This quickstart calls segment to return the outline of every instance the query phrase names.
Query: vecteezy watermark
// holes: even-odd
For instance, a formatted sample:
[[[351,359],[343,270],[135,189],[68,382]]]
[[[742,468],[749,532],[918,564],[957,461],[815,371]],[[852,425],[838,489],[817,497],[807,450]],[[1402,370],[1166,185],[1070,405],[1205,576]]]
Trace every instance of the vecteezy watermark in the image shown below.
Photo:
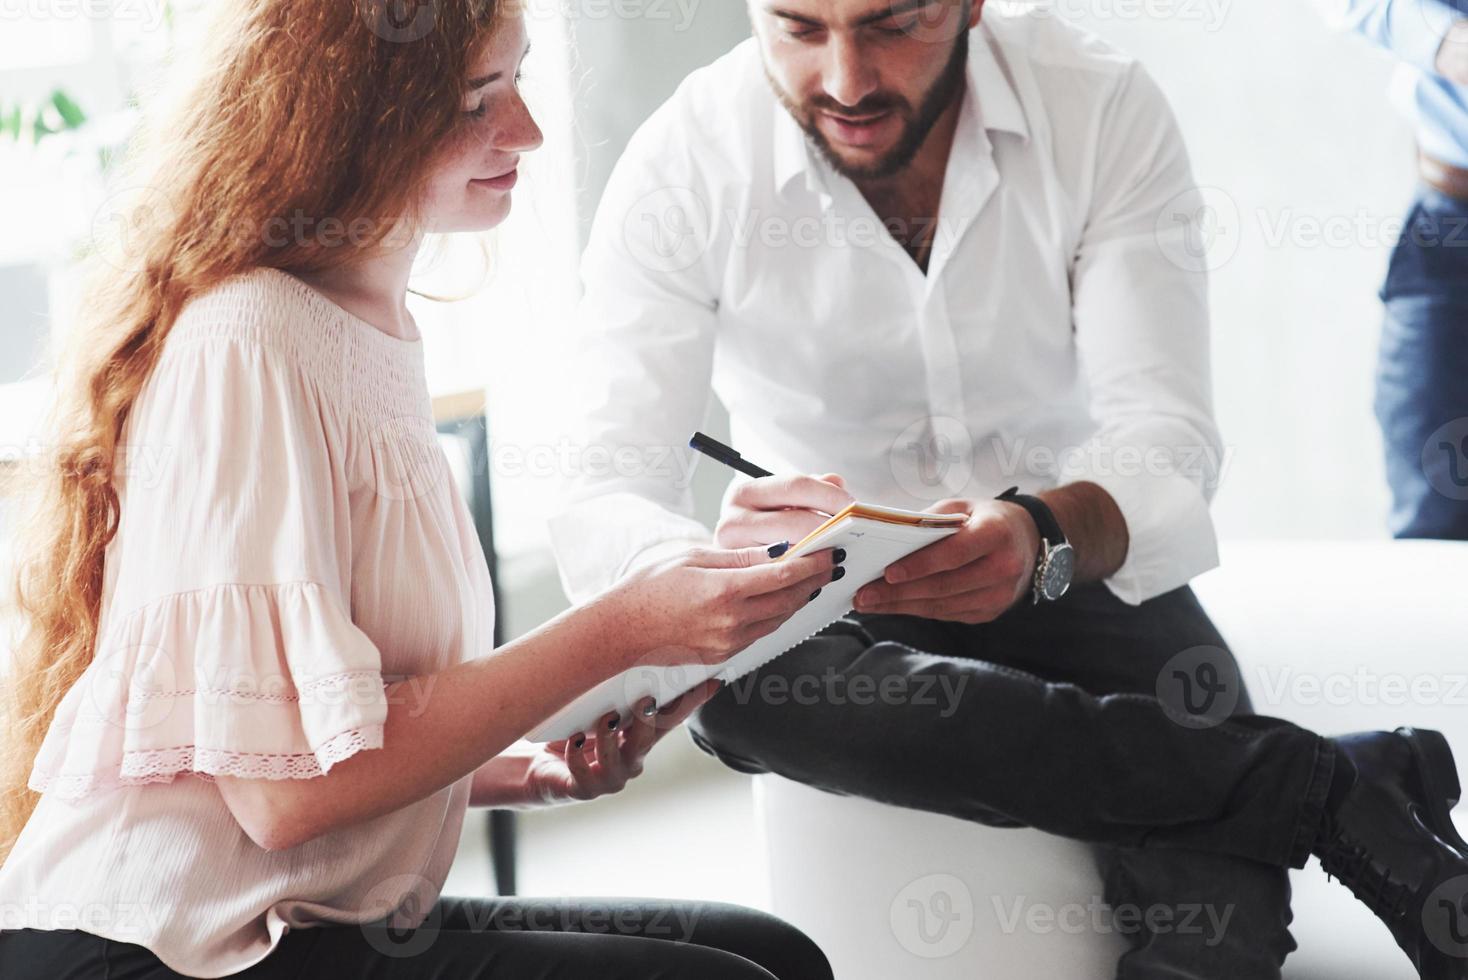
[[[391,249],[409,245],[416,233],[413,224],[402,216],[369,217],[361,215],[348,219],[333,215],[317,215],[298,208],[285,213],[246,221],[231,221],[227,225],[212,216],[189,216],[198,228],[215,221],[213,231],[236,246],[252,248],[260,244],[277,251],[289,249],[311,251],[340,249],[357,250],[375,246]],[[174,203],[163,191],[151,186],[133,186],[113,192],[101,204],[92,217],[90,248],[101,260],[122,271],[136,271],[144,257],[143,248],[156,238],[157,231],[173,226],[180,217]]]
[[[438,681],[437,675],[382,674],[378,669],[359,669],[314,677],[281,672],[262,673],[229,666],[199,667],[212,659],[193,647],[178,653],[152,643],[112,644],[105,637],[85,678],[89,715],[121,729],[137,732],[165,724],[177,711],[187,715],[201,709],[213,714],[251,706],[288,703],[296,710],[310,711],[321,708],[404,706],[408,715],[416,718],[424,712]],[[180,670],[179,657],[189,666]]]
[[[1468,417],[1461,417],[1447,422],[1432,433],[1424,444],[1421,456],[1422,470],[1432,488],[1438,493],[1452,500],[1468,501]]]
[[[564,439],[555,443],[538,443],[526,445],[496,442],[490,454],[491,471],[496,477],[508,479],[523,478],[543,479],[555,477],[570,478],[587,477],[595,479],[615,476],[622,479],[645,478],[656,479],[678,489],[690,487],[700,455],[684,446],[579,444]]]
[[[1158,445],[1113,444],[1097,438],[1070,444],[1034,441],[1025,436],[992,435],[985,441],[977,441],[964,421],[948,416],[921,417],[902,430],[889,449],[889,466],[896,482],[912,496],[933,501],[964,492],[973,477],[978,452],[993,462],[993,472],[1009,481],[1040,480],[1055,482],[1101,477],[1184,476],[1206,490],[1216,490],[1222,483],[1236,451],[1211,440],[1194,444]]]
[[[166,195],[152,186],[135,186],[121,189],[109,195],[93,215],[90,244],[91,251],[114,269],[124,272],[136,272],[143,258],[143,246],[153,230],[171,225],[177,217],[176,208]]]
[[[312,216],[299,208],[286,215],[279,215],[265,220],[260,229],[259,240],[268,247],[277,250],[288,248],[362,248],[377,244],[390,248],[408,245],[414,234],[412,227],[402,219],[378,219],[360,216],[348,221],[335,216]],[[256,237],[247,233],[239,233],[236,237],[242,239]]]
[[[554,16],[565,18],[570,23],[611,20],[642,21],[670,25],[673,33],[681,33],[691,29],[703,0],[528,0],[526,6],[531,17]]]
[[[623,220],[623,241],[635,260],[650,271],[665,273],[681,272],[690,268],[702,258],[709,246],[712,225],[709,207],[701,196],[689,188],[673,187],[655,190],[643,196],[628,211]]]
[[[1239,209],[1232,197],[1218,187],[1204,186],[1181,192],[1164,205],[1156,216],[1154,232],[1159,249],[1170,262],[1184,271],[1199,273],[1217,270],[1229,262],[1236,254],[1241,244],[1243,223]]]
[[[889,922],[893,935],[904,949],[916,956],[926,959],[938,959],[954,955],[968,943],[973,933],[975,922],[973,897],[968,885],[961,879],[951,874],[937,873],[918,878],[906,885],[894,896],[889,909]]]
[[[1256,669],[1258,683],[1255,692],[1266,706],[1311,706],[1326,705],[1336,707],[1370,706],[1403,707],[1468,706],[1468,673],[1423,673],[1417,674],[1379,673],[1361,665],[1350,671],[1318,672],[1299,669],[1293,666],[1275,667],[1261,666]]]
[[[372,468],[372,484],[379,495],[389,500],[404,501],[420,499],[450,479],[450,469],[433,422],[427,416],[403,415],[384,419],[373,428],[369,441],[372,448],[368,465]]]
[[[692,941],[696,928],[706,911],[703,904],[695,902],[671,904],[630,900],[615,902],[593,899],[510,903],[464,910],[468,930],[519,931],[538,931],[575,932],[603,935],[634,935],[686,943]]]
[[[175,708],[174,698],[168,696],[188,685],[180,685],[174,656],[167,648],[147,643],[111,644],[104,637],[84,678],[91,716],[128,731],[141,731],[164,723]]]
[[[166,17],[166,3],[162,0],[0,0],[0,22],[13,21],[29,22],[91,20],[121,22],[130,21],[138,23],[144,31],[152,33],[162,26]]]
[[[598,718],[612,712],[622,713],[626,709],[634,710],[651,698],[654,711],[664,707],[720,673],[724,663],[711,658],[702,663],[697,653],[691,649],[661,647],[644,654],[636,665],[620,674],[614,686],[616,703],[607,702]]]
[[[1361,249],[1390,249],[1405,241],[1423,248],[1468,248],[1468,216],[1419,214],[1410,221],[1399,213],[1379,214],[1361,206],[1350,211],[1318,213],[1291,208],[1258,207],[1246,213],[1232,196],[1218,187],[1207,186],[1181,192],[1158,211],[1155,232],[1160,251],[1176,266],[1189,272],[1212,272],[1222,268],[1234,258],[1246,239],[1270,250]]]
[[[1200,645],[1185,650],[1172,657],[1159,672],[1156,681],[1157,698],[1169,719],[1186,728],[1197,729],[1211,728],[1226,721],[1234,712],[1242,694],[1242,685],[1236,662],[1228,651],[1209,645]]]
[[[968,29],[967,16],[972,5],[959,0],[939,0],[894,16],[903,33],[915,39],[929,43],[944,45],[953,43],[960,33]]]
[[[146,903],[134,902],[105,903],[101,902],[49,903],[31,897],[23,900],[0,902],[0,930],[11,931],[31,927],[53,930],[78,930],[103,934],[125,940],[129,936],[158,936],[167,917],[164,909]]]
[[[822,674],[803,673],[792,675],[756,672],[728,682],[729,694],[736,703],[745,705],[753,701],[770,706],[793,704],[800,706],[869,706],[873,705],[923,707],[935,708],[939,718],[950,718],[958,709],[960,700],[969,680],[968,675],[933,674],[889,675],[879,678],[866,674],[848,674],[828,666]]]
[[[1084,23],[1089,21],[1120,22],[1158,21],[1199,25],[1208,34],[1223,29],[1232,7],[1231,0],[990,0],[996,7],[1010,16],[1059,17],[1070,21]]]
[[[1427,897],[1421,910],[1422,922],[1426,935],[1434,947],[1446,955],[1458,959],[1468,959],[1468,876],[1456,876],[1437,885]]]
[[[135,443],[118,447],[110,472],[114,479],[123,479],[131,489],[156,489],[161,486],[175,453],[173,446]],[[11,472],[37,477],[55,474],[63,465],[58,460],[55,446],[33,438],[23,444],[11,445],[0,445],[0,463],[9,467]],[[65,464],[75,469],[80,463]],[[81,475],[74,472],[68,475]]]
[[[358,4],[359,15],[375,35],[391,43],[409,43],[423,39],[435,28],[438,18],[438,0],[350,0]]]
[[[707,907],[697,902],[669,904],[655,902],[545,899],[488,904],[463,903],[454,926],[456,933],[494,932],[500,934],[519,931],[638,936],[682,943],[691,942]],[[360,928],[371,947],[395,959],[418,956],[432,946],[443,928],[443,907],[437,900],[438,890],[424,877],[410,874],[390,877],[372,889],[362,911],[375,917]]]
[[[1221,908],[1207,903],[1154,904],[1146,906],[1127,903],[1111,905],[1098,896],[1092,896],[1086,901],[1058,905],[1028,901],[1026,896],[1016,896],[1012,901],[996,894],[991,900],[1001,932],[1009,936],[1022,931],[1039,935],[1121,934],[1130,935],[1144,932],[1157,935],[1203,936],[1203,946],[1214,948],[1223,941],[1236,908],[1232,903]]]
[[[1180,445],[1113,445],[1097,440],[1075,445],[1057,446],[1030,442],[1025,436],[1009,439],[996,436],[990,439],[990,448],[999,465],[999,471],[1007,478],[1029,477],[1051,479],[1083,475],[1129,477],[1149,476],[1158,477],[1177,475],[1187,477],[1205,489],[1217,490],[1234,456],[1235,447],[1222,447],[1215,443]]]
[[[958,223],[939,216],[890,217],[882,218],[870,214],[847,215],[833,209],[817,214],[792,215],[778,212],[766,214],[757,209],[741,213],[731,209],[720,215],[729,231],[731,244],[738,249],[746,249],[756,244],[768,249],[879,248],[901,249],[901,242],[919,240],[931,235],[936,249],[940,244],[947,250],[962,230]]]
[[[918,499],[936,501],[959,492],[969,484],[974,471],[974,445],[971,431],[962,420],[948,416],[935,416],[917,419],[903,430],[893,442],[889,454],[889,465],[895,480],[902,489]]]
[[[871,214],[849,215],[832,208],[815,215],[730,208],[715,212],[703,195],[687,187],[666,187],[647,192],[634,203],[623,217],[623,241],[633,258],[649,271],[669,273],[687,270],[700,260],[714,244],[716,234],[732,248],[743,251],[756,246],[769,250],[860,249],[886,249],[899,253],[903,242],[931,236],[935,249],[949,250],[963,229],[958,222],[939,216],[895,217],[881,218]]]
[[[565,18],[572,21],[631,20],[659,23],[670,23],[675,34],[691,29],[702,0],[521,0],[516,6],[529,19]],[[358,3],[362,18],[377,36],[394,43],[409,43],[426,37],[436,26],[439,14],[439,0],[353,0]]]
[[[1328,248],[1340,249],[1357,247],[1366,248],[1389,247],[1396,245],[1409,230],[1404,215],[1377,215],[1362,207],[1350,213],[1319,214],[1284,208],[1274,212],[1259,208],[1255,214],[1263,242],[1270,250],[1288,247],[1303,249]],[[1468,230],[1468,220],[1463,231],[1455,230],[1446,219],[1439,228],[1431,224],[1413,225],[1410,233],[1421,244],[1429,247],[1439,244],[1450,246],[1460,245],[1458,238]],[[1468,238],[1463,238],[1460,246],[1468,246]]]
[[[393,958],[408,958],[422,954],[437,941],[442,922],[442,907],[438,902],[439,888],[425,877],[414,874],[403,874],[390,877],[376,884],[363,899],[359,913],[372,918],[360,927],[365,940],[376,951]]]

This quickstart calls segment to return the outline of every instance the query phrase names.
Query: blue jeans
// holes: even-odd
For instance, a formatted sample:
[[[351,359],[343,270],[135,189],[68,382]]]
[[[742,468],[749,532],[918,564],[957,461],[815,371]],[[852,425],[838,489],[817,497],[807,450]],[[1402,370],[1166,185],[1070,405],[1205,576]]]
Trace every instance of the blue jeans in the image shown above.
[[[1375,411],[1384,437],[1388,478],[1393,500],[1389,526],[1395,537],[1468,540],[1468,204],[1424,187],[1411,209],[1381,294],[1386,310],[1376,383]]]

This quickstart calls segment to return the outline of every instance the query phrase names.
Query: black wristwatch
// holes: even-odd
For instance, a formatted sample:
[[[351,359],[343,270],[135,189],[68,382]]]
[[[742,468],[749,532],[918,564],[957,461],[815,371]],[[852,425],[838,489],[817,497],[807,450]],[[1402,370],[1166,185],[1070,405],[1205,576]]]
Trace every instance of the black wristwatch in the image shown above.
[[[1038,604],[1041,600],[1054,601],[1065,595],[1071,585],[1075,568],[1074,548],[1068,543],[1051,509],[1039,498],[1018,493],[1018,487],[1014,487],[999,496],[998,500],[1015,503],[1025,508],[1034,521],[1041,537],[1041,545],[1036,564],[1032,586],[1032,604]]]

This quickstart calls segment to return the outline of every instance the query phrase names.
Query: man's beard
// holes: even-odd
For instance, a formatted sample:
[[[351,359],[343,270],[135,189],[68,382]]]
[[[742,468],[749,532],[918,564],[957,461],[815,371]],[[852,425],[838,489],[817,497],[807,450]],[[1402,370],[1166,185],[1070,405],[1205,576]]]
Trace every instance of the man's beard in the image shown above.
[[[823,94],[802,105],[797,104],[765,68],[767,78],[777,98],[834,170],[852,180],[880,180],[895,176],[911,163],[942,115],[963,94],[970,44],[968,30],[960,30],[948,62],[916,112],[900,95],[878,93],[851,107],[843,106]],[[816,116],[820,110],[829,110],[838,115],[861,117],[894,110],[904,120],[904,129],[893,149],[880,159],[868,166],[853,166],[842,159],[818,127]]]

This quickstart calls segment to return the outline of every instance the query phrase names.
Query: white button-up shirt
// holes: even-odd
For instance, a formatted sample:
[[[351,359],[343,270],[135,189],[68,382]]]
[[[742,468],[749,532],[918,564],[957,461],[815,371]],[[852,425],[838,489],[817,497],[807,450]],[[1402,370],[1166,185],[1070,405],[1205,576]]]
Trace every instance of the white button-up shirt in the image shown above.
[[[966,91],[947,169],[928,272],[924,276],[854,185],[824,162],[771,92],[753,39],[690,77],[635,135],[609,181],[582,264],[584,286],[574,370],[575,418],[565,500],[549,527],[568,595],[582,601],[638,565],[712,536],[692,515],[687,439],[705,420],[712,390],[730,411],[733,444],[749,459],[775,472],[839,472],[860,500],[920,510],[945,497],[988,498],[1016,484],[1028,493],[1079,480],[1096,482],[1115,499],[1131,534],[1126,562],[1106,584],[1132,604],[1180,586],[1218,562],[1209,504],[1223,454],[1211,407],[1204,209],[1174,117],[1158,88],[1133,60],[1048,13],[1007,15],[988,9],[972,36]]]

